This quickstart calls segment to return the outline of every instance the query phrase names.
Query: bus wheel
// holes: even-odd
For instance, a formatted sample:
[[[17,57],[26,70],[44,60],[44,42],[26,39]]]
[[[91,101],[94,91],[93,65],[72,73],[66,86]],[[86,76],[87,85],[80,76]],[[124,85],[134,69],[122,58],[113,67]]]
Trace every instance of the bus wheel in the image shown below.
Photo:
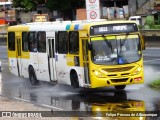
[[[29,70],[29,77],[31,85],[33,85],[33,86],[38,84],[39,81],[37,80],[33,67],[30,67]]]
[[[114,87],[117,88],[115,89],[121,90],[125,89],[126,85],[119,85]]]
[[[71,85],[72,86],[75,88],[78,88],[79,86],[78,76],[76,72],[75,71],[71,71],[70,75]]]

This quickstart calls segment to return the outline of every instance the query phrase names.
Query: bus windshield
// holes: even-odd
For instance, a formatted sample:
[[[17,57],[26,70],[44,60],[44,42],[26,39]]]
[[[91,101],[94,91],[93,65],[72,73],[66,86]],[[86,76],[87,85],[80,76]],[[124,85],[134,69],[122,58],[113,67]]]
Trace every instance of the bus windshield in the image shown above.
[[[142,55],[141,49],[139,36],[137,35],[123,35],[121,36],[111,36],[105,37],[107,36],[101,37],[95,37],[91,38],[92,50],[91,55],[92,61],[96,64],[106,64],[110,65],[117,64],[127,64],[135,62],[141,59]]]

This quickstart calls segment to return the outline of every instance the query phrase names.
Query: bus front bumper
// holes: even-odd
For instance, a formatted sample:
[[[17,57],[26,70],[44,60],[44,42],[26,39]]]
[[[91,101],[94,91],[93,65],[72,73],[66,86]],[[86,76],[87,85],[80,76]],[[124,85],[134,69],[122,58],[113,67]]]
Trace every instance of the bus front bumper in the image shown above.
[[[110,77],[106,78],[98,78],[95,76],[91,76],[90,78],[91,84],[91,88],[105,87],[110,86],[124,85],[135,84],[139,84],[144,83],[144,79],[143,75],[137,75],[133,76],[119,77],[114,77],[110,78],[112,77],[108,78]]]

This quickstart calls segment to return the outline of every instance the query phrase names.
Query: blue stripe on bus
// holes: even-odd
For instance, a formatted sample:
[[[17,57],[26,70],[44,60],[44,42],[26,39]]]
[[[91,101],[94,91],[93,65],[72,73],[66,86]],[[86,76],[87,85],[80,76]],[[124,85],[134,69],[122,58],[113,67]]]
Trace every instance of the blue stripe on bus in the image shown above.
[[[72,25],[68,24],[66,27],[66,30],[70,30],[70,26]]]
[[[79,24],[77,24],[74,26],[74,30],[78,30],[79,26]]]

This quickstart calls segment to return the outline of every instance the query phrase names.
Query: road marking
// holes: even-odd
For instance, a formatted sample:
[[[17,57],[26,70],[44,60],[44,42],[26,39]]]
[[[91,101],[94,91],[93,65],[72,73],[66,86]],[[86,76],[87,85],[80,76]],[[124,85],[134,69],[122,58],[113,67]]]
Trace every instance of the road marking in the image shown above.
[[[143,62],[146,62],[156,61],[160,60],[160,59],[154,59],[152,60],[147,60]]]
[[[47,107],[52,108],[58,110],[62,110],[60,111],[64,110],[64,109],[52,106],[44,104],[38,104],[45,107]],[[14,98],[14,99],[26,102],[30,103],[32,102],[28,100],[15,97]]]
[[[52,106],[44,104],[40,104],[43,106],[55,109],[60,110],[64,110],[64,109]]]
[[[16,98],[15,96],[14,100],[15,99],[26,102],[31,102],[28,100],[23,99],[19,98]]]
[[[146,48],[146,50],[149,49],[160,49],[159,47],[150,47]]]
[[[142,57],[147,56],[155,56],[157,55],[147,54],[148,53],[142,55],[144,56]]]

